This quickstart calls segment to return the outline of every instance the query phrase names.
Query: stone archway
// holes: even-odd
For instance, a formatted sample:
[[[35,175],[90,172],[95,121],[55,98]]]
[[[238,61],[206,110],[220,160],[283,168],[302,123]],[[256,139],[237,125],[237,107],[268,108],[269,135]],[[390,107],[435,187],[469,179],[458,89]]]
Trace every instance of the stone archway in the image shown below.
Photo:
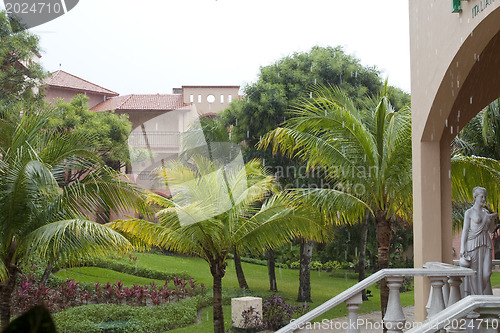
[[[500,0],[486,0],[455,1],[450,0],[410,0],[411,71],[412,75],[411,87],[412,102],[413,148],[414,234],[415,267],[422,267],[423,263],[430,261],[452,262],[452,252],[451,183],[450,178],[450,142],[467,122],[484,107],[500,95]],[[415,319],[421,320],[425,319],[425,308],[429,287],[423,279],[415,279]],[[452,2],[457,6],[461,4],[462,12],[452,14]]]

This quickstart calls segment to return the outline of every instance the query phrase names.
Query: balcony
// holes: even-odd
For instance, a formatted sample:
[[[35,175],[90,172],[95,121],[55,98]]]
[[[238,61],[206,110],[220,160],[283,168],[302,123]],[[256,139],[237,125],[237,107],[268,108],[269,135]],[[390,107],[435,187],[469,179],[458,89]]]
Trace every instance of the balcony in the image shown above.
[[[129,137],[128,140],[129,145],[134,148],[149,148],[153,149],[170,148],[178,148],[180,144],[180,132],[151,131],[145,132],[138,131],[136,132],[132,132]]]

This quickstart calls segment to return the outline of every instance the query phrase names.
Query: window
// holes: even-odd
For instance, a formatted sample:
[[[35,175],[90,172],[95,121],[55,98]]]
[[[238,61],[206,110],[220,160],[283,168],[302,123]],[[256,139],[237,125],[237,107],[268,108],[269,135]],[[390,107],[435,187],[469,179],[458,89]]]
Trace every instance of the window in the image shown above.
[[[194,103],[194,95],[192,94],[190,94],[190,103]]]
[[[200,93],[198,96],[198,103],[201,103],[202,101],[202,97]]]
[[[220,103],[224,103],[224,96],[222,93],[220,96]]]
[[[228,103],[231,103],[232,101],[232,96],[230,93],[228,96]]]

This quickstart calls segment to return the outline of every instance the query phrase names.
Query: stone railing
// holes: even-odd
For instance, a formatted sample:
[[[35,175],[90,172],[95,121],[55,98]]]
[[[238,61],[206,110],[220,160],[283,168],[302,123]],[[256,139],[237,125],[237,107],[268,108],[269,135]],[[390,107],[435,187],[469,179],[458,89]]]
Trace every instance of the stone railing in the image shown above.
[[[500,301],[500,297],[496,296],[470,295],[451,305],[442,311],[428,319],[419,325],[406,332],[407,333],[423,333],[438,332],[442,330],[455,332],[462,331],[485,332],[498,332],[500,327],[499,317]]]
[[[463,277],[472,275],[473,271],[467,268],[463,268],[448,264],[433,262],[427,263],[420,269],[383,269],[377,272],[314,309],[277,331],[275,333],[302,332],[307,332],[307,329],[299,329],[317,317],[341,303],[345,302],[348,310],[348,323],[346,332],[351,333],[361,332],[358,326],[358,311],[362,302],[361,294],[363,290],[385,278],[389,288],[389,298],[386,313],[383,320],[388,333],[397,333],[402,332],[406,321],[400,299],[399,291],[405,277],[412,276],[423,276],[429,278],[431,285],[431,294],[428,306],[428,318],[431,318],[446,308],[461,300],[462,297],[460,287]]]

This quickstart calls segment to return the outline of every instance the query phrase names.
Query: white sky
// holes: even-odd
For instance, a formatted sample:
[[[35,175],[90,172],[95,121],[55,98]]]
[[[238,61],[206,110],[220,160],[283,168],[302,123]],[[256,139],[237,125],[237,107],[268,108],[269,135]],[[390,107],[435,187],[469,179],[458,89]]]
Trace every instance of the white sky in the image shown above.
[[[260,66],[266,66],[283,57],[297,51],[308,51],[313,46],[343,46],[346,52],[358,58],[363,65],[375,66],[389,77],[389,83],[410,92],[408,0],[301,0],[92,0],[80,0],[79,4],[64,16],[30,30],[41,37],[42,63],[48,71],[61,69],[122,94],[139,93],[171,93],[173,87],[185,85],[243,85],[256,81]]]

